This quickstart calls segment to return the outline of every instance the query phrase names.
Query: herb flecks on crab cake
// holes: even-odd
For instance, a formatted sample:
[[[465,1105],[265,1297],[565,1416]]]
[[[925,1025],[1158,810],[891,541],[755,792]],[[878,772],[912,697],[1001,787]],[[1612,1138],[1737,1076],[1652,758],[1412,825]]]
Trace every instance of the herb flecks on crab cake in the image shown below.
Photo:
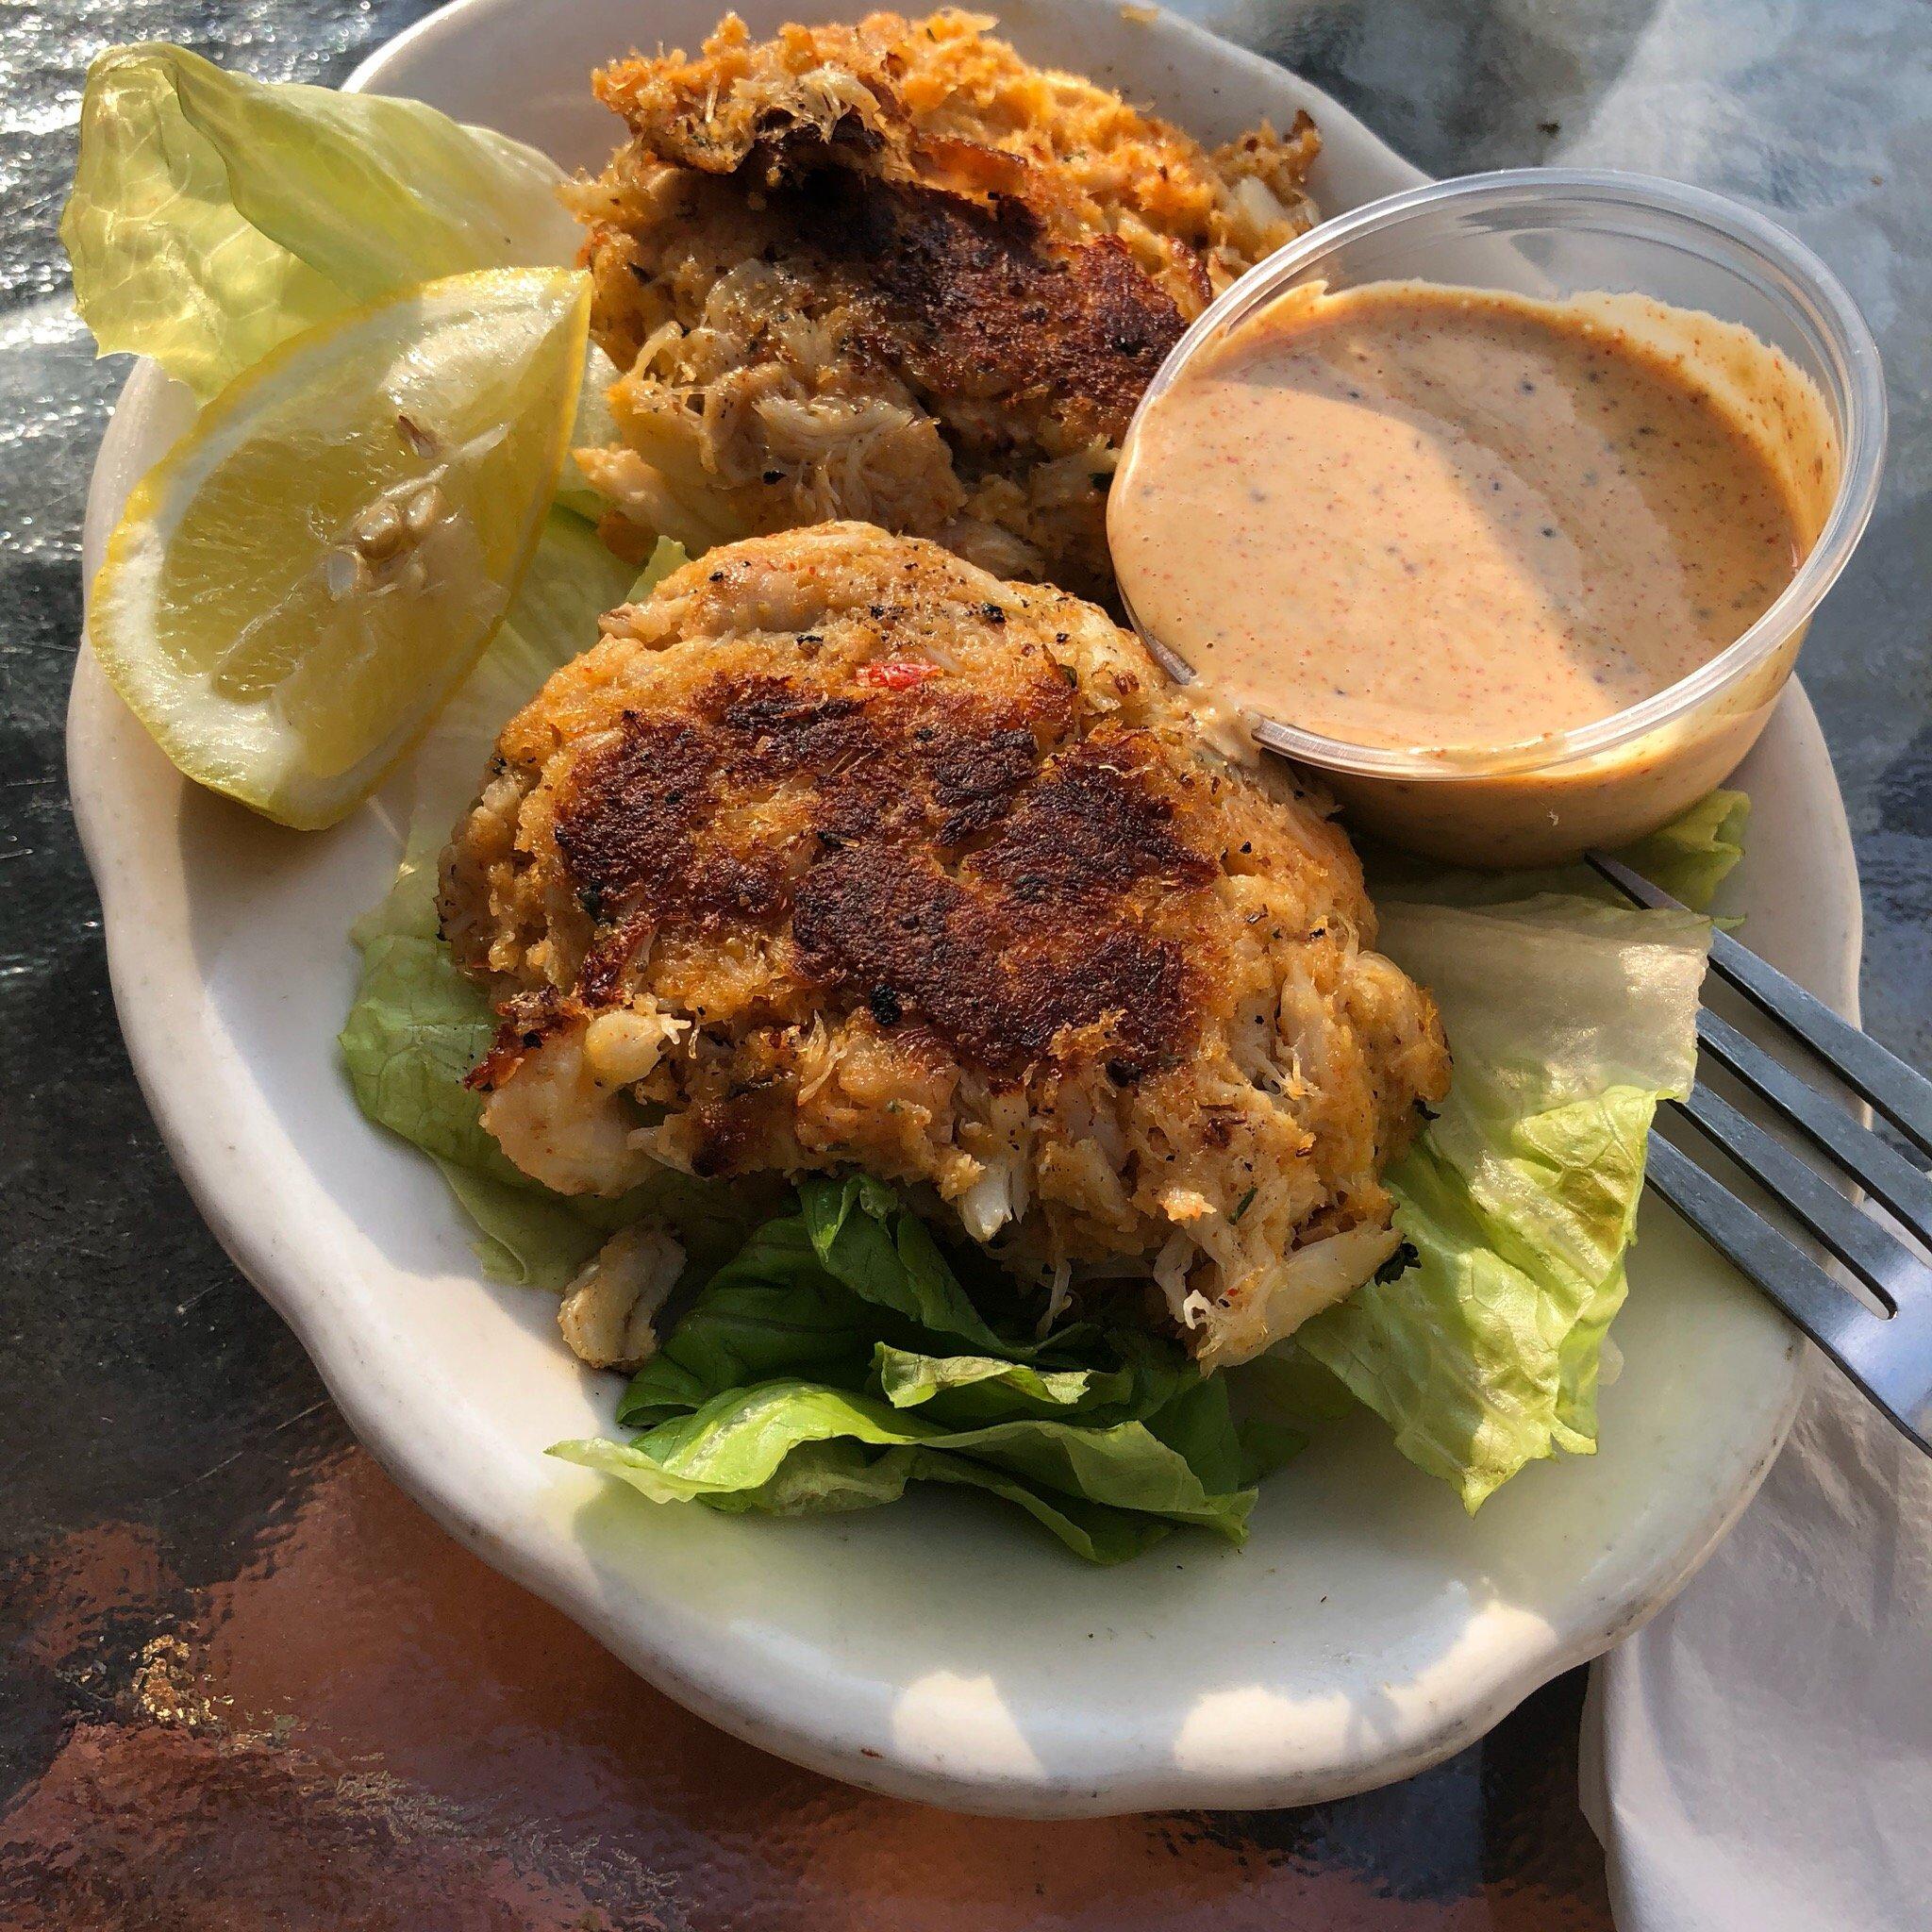
[[[596,92],[631,129],[602,175],[571,191],[595,283],[594,335],[624,374],[609,394],[621,441],[579,457],[612,503],[606,539],[642,551],[657,532],[701,544],[847,516],[936,540],[1002,576],[1044,577],[1095,597],[1112,595],[1103,515],[1108,484],[1131,411],[1170,347],[1222,286],[1315,219],[1303,184],[1320,143],[1306,116],[1282,137],[1265,125],[1213,152],[1086,79],[1032,67],[973,15],[946,10],[919,23],[881,12],[852,25],[790,26],[763,43],[728,17],[698,57],[634,58],[596,75]]]
[[[503,1030],[478,1073],[487,1126],[525,1172],[564,1192],[621,1193],[662,1163],[707,1176],[860,1169],[899,1183],[1058,1302],[1092,1281],[1153,1277],[1147,1311],[1212,1364],[1245,1358],[1369,1276],[1398,1246],[1380,1176],[1449,1072],[1434,1003],[1374,948],[1375,919],[1348,841],[1280,766],[1234,765],[1212,748],[1144,648],[1094,607],[1056,590],[998,580],[935,544],[846,522],[721,547],[605,620],[602,642],[559,672],[503,732],[483,790],[445,853],[440,911],[457,958],[498,1001]]]

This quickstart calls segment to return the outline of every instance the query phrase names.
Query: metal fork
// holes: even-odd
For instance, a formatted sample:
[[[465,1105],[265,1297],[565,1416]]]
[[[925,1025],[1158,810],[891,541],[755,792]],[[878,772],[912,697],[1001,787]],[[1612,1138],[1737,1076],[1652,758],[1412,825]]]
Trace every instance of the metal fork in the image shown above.
[[[1932,1455],[1932,1267],[1776,1137],[1700,1083],[1677,1110],[1787,1210],[1869,1291],[1883,1311],[1869,1307],[1788,1237],[1659,1134],[1650,1136],[1648,1177],[1661,1197],[1775,1303],[1921,1450]],[[1823,1157],[1886,1207],[1903,1228],[1932,1249],[1932,1178],[1878,1136],[1707,1008],[1697,1016],[1700,1049],[1735,1074]],[[1932,1160],[1932,1083],[1726,934],[1716,932],[1711,943],[1710,967],[1891,1124],[1925,1158]],[[1648,908],[1683,910],[1676,901],[1613,858],[1592,852],[1588,862],[1629,897]]]

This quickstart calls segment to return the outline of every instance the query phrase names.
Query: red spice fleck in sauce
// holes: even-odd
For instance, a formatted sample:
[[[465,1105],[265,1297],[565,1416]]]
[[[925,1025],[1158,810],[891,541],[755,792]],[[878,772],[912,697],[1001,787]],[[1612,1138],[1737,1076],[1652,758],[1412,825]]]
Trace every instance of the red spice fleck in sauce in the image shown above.
[[[1112,558],[1138,623],[1245,709],[1357,745],[1409,748],[1503,747],[1607,718],[1678,681],[1730,645],[1790,584],[1813,532],[1773,456],[1702,380],[1692,361],[1625,333],[1601,308],[1408,282],[1291,291],[1201,354],[1144,413],[1108,508]]]

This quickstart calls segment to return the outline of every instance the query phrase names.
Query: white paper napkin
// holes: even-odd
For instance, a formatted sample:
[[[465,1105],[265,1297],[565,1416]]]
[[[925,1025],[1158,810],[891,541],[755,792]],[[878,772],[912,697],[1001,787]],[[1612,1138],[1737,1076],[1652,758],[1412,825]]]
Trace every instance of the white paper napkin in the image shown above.
[[[1584,1726],[1584,1807],[1606,1848],[1619,1932],[1919,1932],[1932,1924],[1932,1462],[1910,1447],[1821,1358],[1813,1358],[1809,1388],[1789,1445],[1738,1526],[1675,1603],[1595,1667]]]

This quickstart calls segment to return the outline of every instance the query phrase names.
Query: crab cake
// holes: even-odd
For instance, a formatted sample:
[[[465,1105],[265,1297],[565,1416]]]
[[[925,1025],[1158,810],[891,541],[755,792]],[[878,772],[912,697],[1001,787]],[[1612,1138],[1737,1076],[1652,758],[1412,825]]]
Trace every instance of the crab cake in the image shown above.
[[[728,17],[694,60],[675,53],[629,59],[596,76],[596,90],[630,133],[602,175],[571,191],[595,287],[593,330],[622,375],[608,391],[618,438],[578,458],[613,509],[606,539],[640,551],[657,532],[703,544],[843,516],[937,539],[1002,576],[1045,577],[1089,595],[1112,593],[1102,511],[1126,422],[1166,353],[1219,287],[1313,222],[1303,183],[1320,144],[1306,116],[1284,137],[1264,126],[1213,152],[1087,79],[1032,67],[974,16],[947,9],[920,22],[880,12],[851,25],[789,26],[761,43]]]
[[[503,732],[482,791],[444,854],[440,911],[456,958],[499,1002],[501,1034],[475,1075],[487,1126],[525,1172],[564,1192],[619,1193],[662,1163],[708,1177],[858,1168],[907,1186],[1055,1303],[1152,1277],[1149,1309],[1211,1364],[1244,1358],[1370,1275],[1398,1246],[1380,1175],[1449,1072],[1434,1003],[1374,948],[1374,918],[1348,841],[1282,768],[1232,763],[1213,748],[1143,648],[1094,607],[1055,590],[997,580],[936,544],[846,522],[718,548],[604,621],[602,642],[559,672]]]

